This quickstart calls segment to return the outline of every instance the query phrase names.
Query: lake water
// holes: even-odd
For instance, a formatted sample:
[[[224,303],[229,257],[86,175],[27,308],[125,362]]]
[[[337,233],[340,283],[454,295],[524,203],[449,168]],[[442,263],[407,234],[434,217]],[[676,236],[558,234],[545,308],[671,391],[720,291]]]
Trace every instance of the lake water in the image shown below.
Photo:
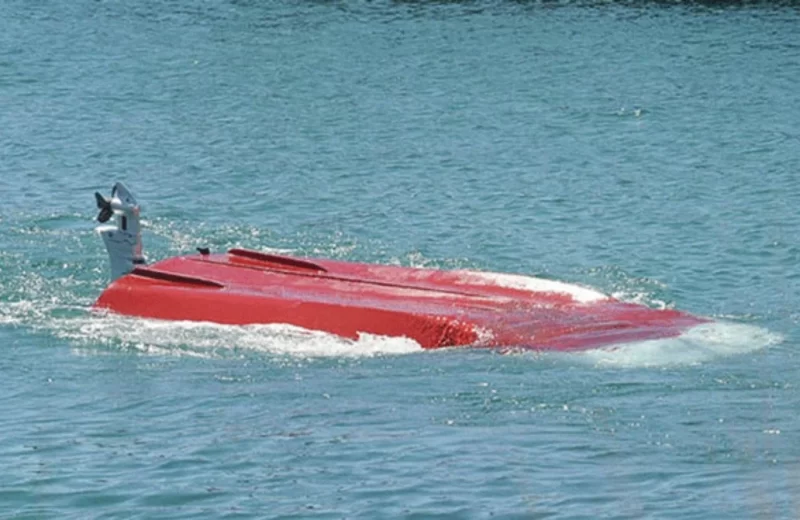
[[[800,400],[798,360],[800,305],[800,10],[794,2],[606,2],[416,1],[340,2],[6,0],[0,7],[0,402],[0,518],[800,518]],[[107,254],[94,231],[94,190],[107,192],[116,180],[125,181],[143,203],[145,249],[150,258],[237,246],[358,261],[524,273],[591,286],[623,299],[712,317],[720,324],[700,335],[565,355],[458,349],[426,352],[409,340],[365,336],[355,342],[279,326],[229,327],[96,316],[87,310],[108,282]]]

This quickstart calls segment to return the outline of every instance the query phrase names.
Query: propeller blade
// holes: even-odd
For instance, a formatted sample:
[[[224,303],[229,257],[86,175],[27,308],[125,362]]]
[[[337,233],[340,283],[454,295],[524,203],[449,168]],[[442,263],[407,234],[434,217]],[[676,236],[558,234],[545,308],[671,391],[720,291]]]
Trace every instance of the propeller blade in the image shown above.
[[[96,192],[95,195],[97,206],[100,211],[98,215],[97,220],[102,223],[106,222],[113,216],[113,212],[110,200],[106,198],[98,192]]]

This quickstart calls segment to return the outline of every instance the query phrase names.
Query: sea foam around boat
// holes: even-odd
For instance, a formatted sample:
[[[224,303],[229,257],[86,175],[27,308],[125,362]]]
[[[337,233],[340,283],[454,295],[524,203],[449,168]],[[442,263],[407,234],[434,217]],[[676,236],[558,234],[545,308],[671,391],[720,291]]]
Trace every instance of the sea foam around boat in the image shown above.
[[[595,290],[577,285],[552,280],[521,275],[503,273],[472,271],[463,270],[458,272],[464,284],[490,285],[522,290],[537,293],[557,293],[570,295],[574,301],[582,303],[589,303],[609,298],[608,296]]]
[[[636,367],[690,365],[708,362],[718,358],[754,352],[779,343],[783,341],[783,336],[754,325],[722,321],[716,321],[691,327],[677,337],[628,343],[568,354],[571,359],[600,366],[621,367]]]
[[[362,334],[356,341],[317,331],[312,331],[284,324],[232,326],[210,323],[162,321],[88,312],[83,305],[67,304],[56,301],[24,301],[0,303],[0,326],[27,327],[65,340],[77,354],[100,355],[123,351],[142,355],[214,358],[233,358],[251,353],[309,358],[366,357],[420,353],[424,350],[412,339]],[[536,353],[528,359],[544,357],[571,363],[584,363],[604,367],[654,367],[705,363],[718,358],[755,352],[783,341],[783,336],[755,325],[728,321],[715,321],[691,328],[674,338],[635,342],[579,352],[561,353]],[[461,348],[446,349],[453,353]]]
[[[407,338],[394,338],[362,334],[356,341],[322,332],[308,330],[286,324],[276,324],[233,326],[205,322],[167,321],[131,318],[114,315],[92,317],[57,330],[57,335],[76,343],[79,350],[85,353],[87,348],[97,350],[97,346],[115,347],[143,354],[219,358],[228,358],[251,352],[278,355],[287,355],[301,358],[338,357],[370,357],[380,355],[407,354],[423,350],[419,344]]]

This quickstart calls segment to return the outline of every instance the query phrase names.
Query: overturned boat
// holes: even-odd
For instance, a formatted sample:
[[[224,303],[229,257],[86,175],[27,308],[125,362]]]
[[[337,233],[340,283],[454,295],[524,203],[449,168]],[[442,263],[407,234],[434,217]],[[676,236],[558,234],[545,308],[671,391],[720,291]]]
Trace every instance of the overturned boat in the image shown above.
[[[197,254],[170,258],[148,265],[143,255],[140,228],[140,206],[123,183],[116,183],[109,199],[96,192],[101,234],[110,256],[112,282],[95,303],[95,308],[125,315],[167,320],[205,321],[233,325],[282,323],[356,339],[361,333],[411,338],[425,348],[461,346],[563,350],[587,349],[637,341],[674,337],[708,320],[677,311],[623,302],[581,286],[525,276],[462,270],[449,271],[293,257],[243,249],[232,249],[222,254],[200,249]]]

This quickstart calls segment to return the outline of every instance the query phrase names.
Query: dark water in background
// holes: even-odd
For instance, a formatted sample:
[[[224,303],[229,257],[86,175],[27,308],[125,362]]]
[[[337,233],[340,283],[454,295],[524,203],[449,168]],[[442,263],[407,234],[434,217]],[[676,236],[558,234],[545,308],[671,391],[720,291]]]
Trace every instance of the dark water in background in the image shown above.
[[[792,3],[429,2],[9,1],[0,4],[0,423],[0,518],[389,518],[642,518],[800,518],[800,433],[798,375],[800,144],[800,10]],[[125,180],[144,204],[146,249],[151,259],[190,251],[203,244],[217,250],[236,245],[356,260],[537,274],[593,286],[631,301],[682,308],[724,322],[706,336],[565,356],[468,351],[421,352],[409,341],[367,337],[354,343],[280,327],[235,328],[95,317],[85,311],[107,282],[106,255],[93,231],[93,190],[107,191],[115,180]]]

